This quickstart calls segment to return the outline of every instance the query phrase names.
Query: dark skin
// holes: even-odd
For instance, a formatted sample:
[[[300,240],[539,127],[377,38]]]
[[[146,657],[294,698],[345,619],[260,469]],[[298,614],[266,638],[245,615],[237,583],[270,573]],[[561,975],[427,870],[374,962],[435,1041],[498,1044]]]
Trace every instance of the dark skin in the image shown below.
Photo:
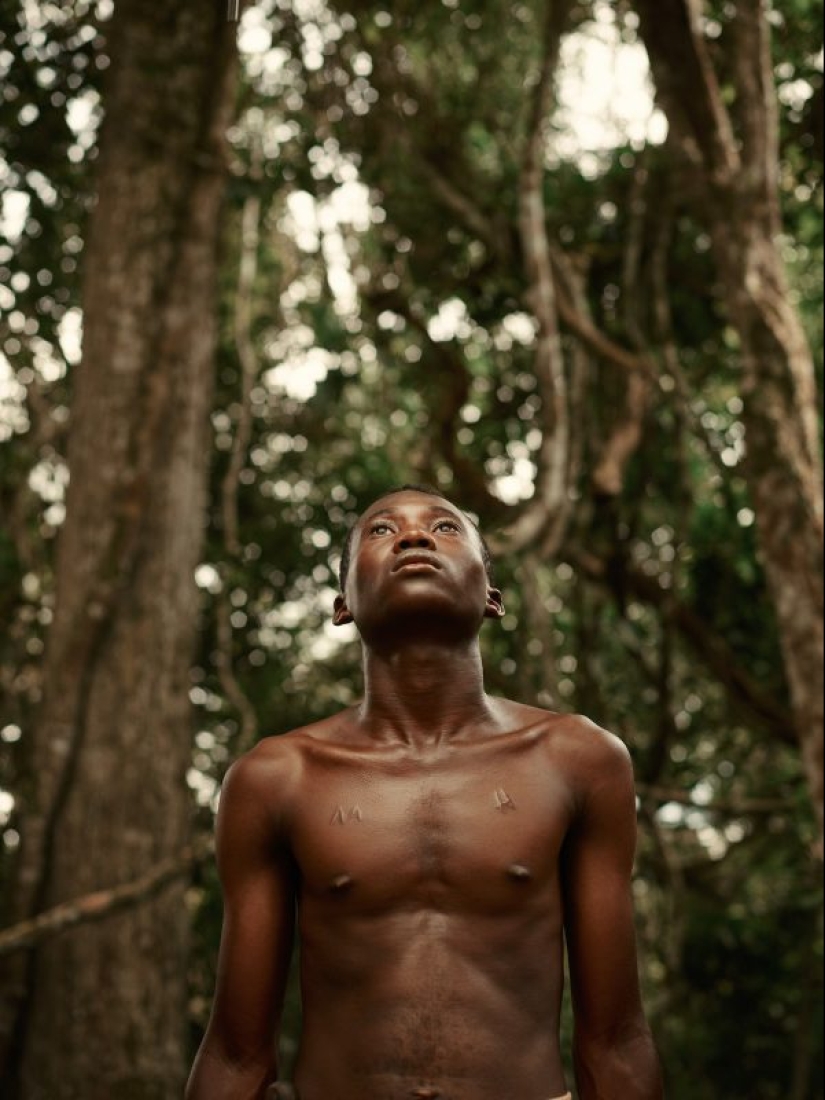
[[[663,1100],[662,1078],[639,992],[631,885],[636,837],[635,791],[629,755],[621,742],[581,717],[558,715],[486,695],[478,640],[483,621],[503,616],[501,594],[489,585],[477,532],[453,504],[415,491],[380,500],[358,523],[345,595],[336,604],[336,623],[357,623],[364,644],[366,689],[363,703],[324,722],[263,743],[232,767],[224,788],[218,823],[218,858],[225,896],[225,918],[213,1015],[187,1089],[187,1100],[263,1100],[278,1074],[275,1051],[294,936],[300,934],[304,1028],[294,1082],[298,1100],[549,1100],[567,1093],[558,1035],[566,932],[576,1021],[575,1060],[579,1100]]]

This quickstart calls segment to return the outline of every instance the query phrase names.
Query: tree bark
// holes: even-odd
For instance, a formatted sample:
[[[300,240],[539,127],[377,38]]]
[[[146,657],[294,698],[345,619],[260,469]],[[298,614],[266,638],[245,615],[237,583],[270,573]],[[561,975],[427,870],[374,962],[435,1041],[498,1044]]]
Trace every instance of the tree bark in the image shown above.
[[[198,604],[193,576],[203,539],[209,454],[208,426],[216,342],[218,231],[226,174],[223,144],[234,101],[234,27],[228,22],[225,0],[177,0],[161,6],[149,0],[119,0],[110,29],[111,66],[106,94],[97,193],[85,257],[83,361],[75,380],[69,459],[71,482],[57,562],[55,615],[47,649],[44,699],[32,738],[31,787],[23,808],[15,917],[24,920],[77,896],[140,878],[185,847],[189,832],[189,800],[185,779],[191,751],[189,672]],[[172,1100],[182,1093],[185,1070],[187,916],[182,883],[134,911],[118,915],[99,927],[81,927],[4,967],[0,1030],[0,1070],[21,1100]]]
[[[700,205],[698,212],[710,231],[727,313],[740,338],[747,458],[745,470],[758,519],[761,545],[776,614],[793,707],[793,719],[822,836],[823,816],[823,546],[822,458],[819,441],[817,388],[813,357],[798,313],[793,304],[780,247],[782,227],[779,175],[779,118],[773,70],[767,0],[738,0],[728,34],[735,99],[728,108],[701,28],[702,0],[635,0],[660,99],[692,175]]]
[[[561,544],[572,507],[570,458],[573,446],[569,398],[569,384],[559,319],[558,300],[547,221],[545,188],[547,128],[555,101],[555,78],[561,43],[572,8],[570,0],[546,5],[542,64],[534,93],[520,182],[519,201],[519,230],[528,285],[527,302],[538,324],[535,371],[543,407],[543,437],[538,459],[535,499],[509,527],[507,533],[508,547],[513,554],[525,550],[541,538],[545,539],[545,556],[552,556]]]

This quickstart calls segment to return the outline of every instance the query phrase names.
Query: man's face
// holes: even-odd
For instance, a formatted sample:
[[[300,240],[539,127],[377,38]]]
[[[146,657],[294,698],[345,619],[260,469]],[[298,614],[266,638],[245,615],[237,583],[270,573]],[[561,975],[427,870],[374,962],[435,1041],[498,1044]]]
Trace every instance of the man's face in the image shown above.
[[[402,629],[413,622],[438,624],[446,635],[456,634],[476,635],[485,617],[500,618],[503,613],[500,593],[489,586],[480,537],[470,521],[449,501],[412,491],[390,495],[373,505],[358,522],[353,538],[352,557],[345,595],[337,600],[335,622],[341,625],[355,620],[364,639]]]

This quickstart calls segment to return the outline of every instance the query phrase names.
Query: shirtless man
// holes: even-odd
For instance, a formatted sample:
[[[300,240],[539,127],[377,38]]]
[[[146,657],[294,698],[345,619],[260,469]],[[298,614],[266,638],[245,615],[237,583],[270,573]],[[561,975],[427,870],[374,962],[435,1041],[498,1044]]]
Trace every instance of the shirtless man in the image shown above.
[[[294,1084],[298,1100],[551,1100],[567,1093],[558,1035],[566,932],[576,1023],[574,1051],[579,1100],[663,1100],[661,1071],[640,1000],[631,891],[636,831],[634,783],[628,752],[620,742],[583,718],[558,715],[486,695],[478,641],[483,620],[503,617],[502,595],[490,583],[489,558],[477,529],[458,508],[430,491],[401,490],[381,499],[358,521],[345,556],[334,621],[357,624],[364,649],[365,695],[362,704],[313,726],[264,742],[232,767],[223,790],[218,825],[218,858],[225,896],[225,917],[214,1012],[189,1083],[186,1100],[263,1100],[279,1073],[275,1051],[296,924],[300,939],[304,1021]]]

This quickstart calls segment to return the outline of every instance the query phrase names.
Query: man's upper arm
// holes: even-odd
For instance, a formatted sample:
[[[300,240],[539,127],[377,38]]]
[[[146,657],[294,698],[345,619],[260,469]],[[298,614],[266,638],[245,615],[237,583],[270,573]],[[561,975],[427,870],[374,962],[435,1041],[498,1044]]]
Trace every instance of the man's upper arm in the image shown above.
[[[271,761],[254,754],[236,763],[228,774],[222,792],[217,831],[217,856],[224,897],[224,920],[214,1006],[207,1042],[213,1051],[234,1064],[274,1067],[274,1047],[279,1029],[294,937],[295,919],[295,873],[280,821],[288,768],[282,760]]]
[[[565,918],[578,1042],[614,1043],[623,1041],[644,1025],[639,985],[632,891],[632,876],[636,846],[636,803],[632,765],[625,746],[610,735],[592,728],[585,735],[591,738],[582,774],[581,807],[567,842],[564,859]]]

